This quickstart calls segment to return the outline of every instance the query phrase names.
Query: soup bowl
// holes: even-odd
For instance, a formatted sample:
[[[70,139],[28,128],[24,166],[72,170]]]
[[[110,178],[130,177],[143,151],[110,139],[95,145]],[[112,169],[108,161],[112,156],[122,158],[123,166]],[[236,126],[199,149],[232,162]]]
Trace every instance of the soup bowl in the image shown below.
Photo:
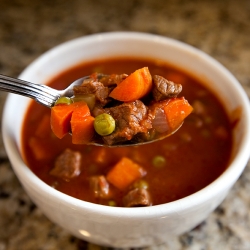
[[[142,58],[150,58],[164,61],[185,70],[202,79],[209,89],[214,92],[224,105],[229,117],[234,120],[237,115],[238,122],[233,129],[233,148],[229,166],[217,179],[201,190],[184,198],[165,204],[147,207],[130,208],[112,207],[89,203],[69,196],[58,191],[41,181],[27,166],[22,158],[21,141],[21,133],[24,116],[30,101],[25,97],[9,94],[4,108],[2,129],[4,144],[15,173],[29,196],[48,218],[77,237],[93,243],[115,247],[139,247],[162,243],[170,237],[179,235],[192,229],[204,220],[223,200],[244,169],[249,158],[250,138],[250,111],[248,97],[235,77],[217,61],[196,48],[172,39],[155,35],[133,32],[113,32],[86,36],[67,42],[52,49],[41,56],[25,69],[20,76],[21,79],[37,83],[46,83],[57,74],[79,63],[113,57],[132,56]]]

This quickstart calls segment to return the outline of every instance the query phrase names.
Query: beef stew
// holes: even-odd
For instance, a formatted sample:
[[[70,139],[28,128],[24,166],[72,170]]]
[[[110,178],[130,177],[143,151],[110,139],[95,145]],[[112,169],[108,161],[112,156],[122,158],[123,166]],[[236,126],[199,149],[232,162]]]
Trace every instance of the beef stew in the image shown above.
[[[74,145],[71,140],[71,136],[67,135],[61,139],[56,138],[50,128],[50,110],[32,101],[24,121],[22,135],[22,145],[23,153],[26,163],[37,176],[46,183],[61,192],[82,200],[103,205],[125,207],[148,206],[166,203],[180,199],[196,192],[208,185],[224,172],[228,165],[232,148],[232,126],[224,108],[216,96],[207,88],[203,82],[186,72],[163,62],[154,61],[149,59],[127,58],[115,58],[91,62],[76,66],[60,74],[50,81],[49,85],[59,89],[63,88],[75,79],[96,72],[107,74],[130,72],[147,65],[153,75],[159,75],[183,86],[182,95],[188,99],[194,110],[186,119],[183,125],[177,133],[161,141],[146,145],[134,147],[107,148],[85,145]],[[69,168],[69,174],[56,174],[62,161],[70,162],[74,168]],[[66,154],[70,156],[68,160]]]

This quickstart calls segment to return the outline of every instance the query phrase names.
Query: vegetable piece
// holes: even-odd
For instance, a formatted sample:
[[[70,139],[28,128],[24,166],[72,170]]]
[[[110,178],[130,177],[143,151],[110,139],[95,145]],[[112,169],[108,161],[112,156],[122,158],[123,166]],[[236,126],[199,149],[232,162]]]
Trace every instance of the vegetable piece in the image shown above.
[[[183,98],[175,98],[169,101],[165,107],[164,108],[164,112],[165,112],[169,127],[171,131],[173,131],[179,127],[182,123],[183,121],[193,110],[192,106],[190,105],[186,99],[182,97]]]
[[[108,202],[108,206],[116,207],[115,206],[117,205],[115,201],[111,200]]]
[[[155,117],[152,122],[152,126],[156,131],[160,133],[164,133],[168,131],[169,129],[169,128],[166,116],[164,110],[161,108],[156,108],[155,115]]]
[[[152,77],[148,69],[148,67],[144,67],[144,68],[139,69],[134,72],[131,74],[118,85],[113,90],[110,94],[109,96],[115,99],[120,101],[127,102],[134,101],[140,99],[148,93],[149,93],[152,87]]]
[[[91,140],[94,135],[94,117],[90,116],[90,112],[88,107],[86,103],[84,102],[77,102],[72,104],[75,108],[71,118],[70,124],[71,124],[72,139],[72,143],[75,144],[86,144],[91,141]]]
[[[161,156],[162,155],[158,155],[154,157],[152,162],[155,167],[157,168],[161,168],[165,166],[166,162],[166,161],[165,157]]]
[[[88,107],[86,103],[82,101],[82,102],[73,103],[69,105],[65,104],[59,104],[51,108],[51,128],[55,135],[60,139],[61,139],[67,134],[71,131],[71,126],[70,122],[73,112],[75,111],[84,117],[90,115],[90,112]]]
[[[106,113],[104,113],[95,117],[94,126],[95,130],[99,135],[104,136],[111,134],[115,129],[115,121],[112,116]]]
[[[74,106],[70,105],[57,105],[51,108],[51,128],[54,133],[57,137],[61,139],[67,134],[70,132],[70,121],[74,108]]]
[[[142,177],[146,174],[145,170],[139,165],[130,159],[126,157],[124,157],[108,172],[107,176],[107,180],[116,187],[121,190],[124,190],[131,184],[135,181]]]
[[[72,103],[72,102],[71,98],[67,97],[60,97],[55,103],[55,105],[63,104],[67,104],[68,105]]]
[[[83,102],[82,101],[86,102],[88,106],[90,109],[91,111],[94,108],[95,104],[95,95],[93,94],[83,94],[81,95],[77,95],[72,98],[72,101],[75,102],[81,102],[79,101]]]
[[[142,179],[139,180],[133,183],[133,187],[135,188],[144,189],[148,189],[149,187],[149,186],[148,182]]]
[[[82,115],[84,117],[89,116],[91,115],[90,110],[86,102],[84,101],[81,101],[73,103],[69,106],[72,106],[74,110],[74,114],[75,112],[78,113],[80,115]]]
[[[90,116],[84,117],[82,117],[77,114],[73,113],[71,121],[72,135],[72,143],[75,144],[87,144],[90,142],[94,135],[94,127],[93,125],[94,121],[94,117]]]

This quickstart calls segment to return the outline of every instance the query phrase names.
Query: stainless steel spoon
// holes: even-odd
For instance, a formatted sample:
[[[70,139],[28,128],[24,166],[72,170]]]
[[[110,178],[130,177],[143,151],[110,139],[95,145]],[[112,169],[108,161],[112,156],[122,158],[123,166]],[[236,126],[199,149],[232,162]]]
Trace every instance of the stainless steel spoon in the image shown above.
[[[56,90],[52,88],[45,85],[32,83],[0,74],[0,90],[10,92],[16,94],[22,95],[33,99],[37,101],[39,103],[49,108],[53,107],[57,99],[64,96],[69,97],[73,96],[73,87],[79,85],[81,85],[84,80],[89,78],[89,76],[84,77],[77,80],[70,84],[66,89],[62,90]]]
[[[85,80],[91,77],[87,76],[78,79],[69,85],[66,89],[62,90],[56,90],[52,88],[45,85],[32,83],[0,74],[0,90],[28,97],[33,99],[39,103],[49,108],[53,107],[58,98],[63,97],[72,97],[74,94],[73,88],[82,84],[84,80]],[[177,129],[168,134],[164,134],[162,137],[147,141],[132,143],[128,141],[128,144],[121,144],[109,145],[103,144],[99,142],[92,141],[88,144],[99,146],[112,147],[137,146],[146,144],[161,140],[175,133],[182,125],[182,123]],[[100,74],[97,76],[101,77],[104,75]]]

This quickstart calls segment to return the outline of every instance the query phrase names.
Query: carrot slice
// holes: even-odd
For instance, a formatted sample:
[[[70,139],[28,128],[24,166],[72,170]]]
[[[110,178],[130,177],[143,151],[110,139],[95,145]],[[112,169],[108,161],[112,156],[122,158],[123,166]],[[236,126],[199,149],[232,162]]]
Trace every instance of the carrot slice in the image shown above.
[[[107,180],[116,187],[121,190],[125,190],[128,186],[141,177],[146,174],[145,170],[139,165],[128,158],[124,157],[108,172],[107,176]]]
[[[60,139],[61,139],[67,134],[71,131],[71,127],[70,123],[71,117],[73,112],[76,111],[83,116],[88,116],[90,115],[90,111],[86,103],[84,102],[78,102],[68,105],[64,104],[60,104],[53,107],[52,106],[51,112],[51,116],[50,120],[51,124],[51,128],[55,135]]]
[[[152,87],[152,77],[147,66],[143,68],[139,69],[134,72],[131,74],[114,88],[112,92],[111,92],[109,96],[115,99],[120,101],[127,102],[134,101],[139,99],[146,95],[148,93],[149,93]]]
[[[87,116],[83,117],[80,112],[73,112],[71,120],[72,139],[72,143],[75,144],[86,144],[91,141],[91,140],[94,135],[94,122],[95,118],[91,116]]]
[[[175,98],[169,101],[167,104],[164,108],[164,112],[166,116],[167,121],[170,129],[173,130],[177,129],[181,124],[186,117],[193,111],[193,108],[184,97],[180,98]]]
[[[78,114],[79,115],[83,115],[81,116],[85,117],[90,115],[90,110],[86,102],[82,101],[77,102],[71,104],[71,105],[73,108],[75,113],[76,111]]]
[[[85,102],[77,102],[72,104],[71,104],[74,108],[70,123],[71,125],[72,139],[72,143],[75,144],[84,144],[89,142],[92,138],[94,134],[94,117],[90,116],[90,112],[89,108]]]
[[[57,105],[53,107],[52,106],[51,113],[51,121],[50,119],[51,124],[51,128],[53,132],[58,138],[62,139],[66,134],[70,132],[70,121],[74,108],[74,106],[72,105]]]

